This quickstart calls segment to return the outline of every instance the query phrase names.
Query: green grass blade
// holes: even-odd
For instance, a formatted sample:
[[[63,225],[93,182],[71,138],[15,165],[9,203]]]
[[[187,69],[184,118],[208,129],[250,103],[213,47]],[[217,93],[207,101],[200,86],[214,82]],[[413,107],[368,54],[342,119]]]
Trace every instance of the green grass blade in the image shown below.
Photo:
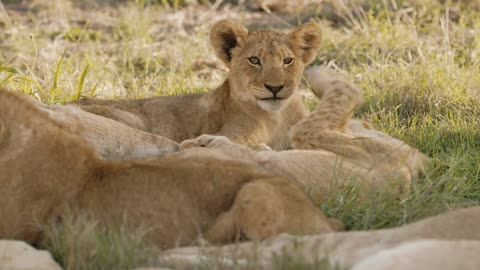
[[[50,103],[52,103],[56,100],[58,82],[60,75],[61,71],[61,67],[63,62],[66,51],[65,49],[64,51],[59,61],[58,61],[55,73],[54,81],[50,93]]]
[[[89,94],[90,96],[94,96],[96,92],[98,84],[99,84],[99,81],[96,83],[95,84],[92,88]]]
[[[79,81],[74,99],[75,100],[79,99],[83,88],[85,77],[88,71],[89,67],[88,63],[85,68],[81,74]]]
[[[10,74],[3,79],[0,83],[0,87],[2,87],[14,76],[13,72],[12,74]]]
[[[0,66],[0,72],[5,72],[14,74],[18,74],[19,72],[14,68]]]

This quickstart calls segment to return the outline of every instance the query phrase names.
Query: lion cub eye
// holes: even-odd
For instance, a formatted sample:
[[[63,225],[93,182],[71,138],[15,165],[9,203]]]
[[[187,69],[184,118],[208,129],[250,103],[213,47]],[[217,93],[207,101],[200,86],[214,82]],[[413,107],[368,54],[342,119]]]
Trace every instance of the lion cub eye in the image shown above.
[[[294,59],[292,58],[288,57],[284,59],[283,62],[285,65],[288,65],[292,64]]]
[[[261,65],[261,61],[258,57],[252,56],[254,57],[249,57],[248,60],[250,64],[258,66],[259,65]]]

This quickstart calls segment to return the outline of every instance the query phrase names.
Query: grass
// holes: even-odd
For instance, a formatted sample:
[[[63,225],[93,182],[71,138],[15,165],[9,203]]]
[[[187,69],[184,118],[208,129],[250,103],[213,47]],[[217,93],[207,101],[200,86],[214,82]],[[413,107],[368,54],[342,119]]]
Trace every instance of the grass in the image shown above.
[[[101,270],[124,269],[132,269],[136,266],[147,266],[153,264],[153,260],[159,252],[158,248],[148,242],[145,238],[147,230],[142,228],[128,229],[120,224],[114,227],[109,227],[108,230],[100,227],[96,221],[89,215],[85,213],[79,214],[74,214],[73,212],[63,218],[61,225],[54,222],[45,226],[45,236],[40,245],[51,252],[54,259],[58,262],[66,269],[90,269]]]
[[[323,26],[324,44],[315,63],[334,66],[366,91],[366,101],[356,115],[369,121],[377,128],[405,141],[426,153],[433,161],[425,176],[413,184],[412,191],[399,200],[393,200],[386,194],[377,194],[367,201],[359,201],[354,187],[347,186],[334,193],[328,201],[317,203],[322,210],[343,220],[349,229],[372,229],[399,226],[456,206],[478,205],[480,201],[480,61],[480,36],[475,32],[480,26],[480,13],[449,2],[403,0],[391,1],[357,0],[348,13],[334,17],[340,19],[334,22],[322,13],[316,14]],[[12,23],[0,16],[0,86],[29,94],[46,103],[62,103],[76,99],[81,95],[109,98],[142,98],[157,95],[169,95],[204,91],[220,84],[226,73],[208,45],[208,29],[216,19],[229,18],[245,21],[252,16],[250,12],[228,7],[219,12],[204,6],[191,6],[182,1],[134,1],[100,6],[94,0],[74,2],[36,0],[28,9],[13,1],[4,1]],[[50,250],[66,269],[127,269],[148,263],[151,247],[143,241],[141,233],[127,234],[118,229],[103,233],[92,221],[71,219],[61,229],[52,224],[42,247]],[[299,262],[285,262],[282,269],[314,269]]]
[[[480,203],[480,157],[479,152],[480,120],[480,81],[476,73],[480,64],[478,38],[470,29],[480,22],[480,14],[467,10],[462,10],[454,21],[449,18],[449,7],[432,2],[429,8],[407,14],[389,9],[377,10],[376,16],[368,15],[358,24],[346,29],[329,29],[325,47],[331,49],[320,54],[319,59],[322,63],[332,62],[343,70],[366,91],[367,101],[360,109],[356,116],[367,119],[376,127],[420,149],[433,159],[433,163],[424,179],[414,183],[412,193],[408,194],[399,202],[390,200],[381,194],[364,203],[360,202],[348,187],[329,202],[320,205],[325,211],[342,218],[350,229],[364,229],[381,228],[401,225],[455,206],[474,205]],[[336,58],[334,52],[340,52]]]

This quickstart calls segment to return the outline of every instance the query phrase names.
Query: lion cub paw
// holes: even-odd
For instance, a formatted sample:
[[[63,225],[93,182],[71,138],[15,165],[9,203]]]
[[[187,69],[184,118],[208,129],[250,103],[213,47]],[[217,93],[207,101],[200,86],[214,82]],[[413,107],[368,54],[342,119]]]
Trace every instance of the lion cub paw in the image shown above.
[[[184,149],[198,147],[202,147],[213,148],[216,146],[227,143],[233,143],[227,137],[223,136],[218,136],[205,134],[193,139],[191,139],[183,141],[180,145],[180,149]]]

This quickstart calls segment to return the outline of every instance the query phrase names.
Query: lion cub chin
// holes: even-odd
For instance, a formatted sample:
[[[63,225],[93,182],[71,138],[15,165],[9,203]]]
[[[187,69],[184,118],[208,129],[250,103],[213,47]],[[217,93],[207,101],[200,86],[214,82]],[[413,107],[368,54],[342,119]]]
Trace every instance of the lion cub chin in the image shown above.
[[[278,150],[289,148],[288,129],[308,114],[302,98],[297,91],[305,66],[313,61],[321,45],[321,34],[319,24],[312,22],[305,23],[287,34],[269,29],[250,32],[243,26],[230,20],[223,20],[216,23],[211,29],[210,40],[217,57],[225,63],[230,71],[224,83],[216,89],[207,93],[178,96],[166,96],[135,100],[105,100],[85,98],[73,103],[87,111],[116,120],[132,127],[166,137],[177,142],[194,138],[202,134],[214,134],[226,136],[237,143],[257,144],[265,142],[271,147]]]

